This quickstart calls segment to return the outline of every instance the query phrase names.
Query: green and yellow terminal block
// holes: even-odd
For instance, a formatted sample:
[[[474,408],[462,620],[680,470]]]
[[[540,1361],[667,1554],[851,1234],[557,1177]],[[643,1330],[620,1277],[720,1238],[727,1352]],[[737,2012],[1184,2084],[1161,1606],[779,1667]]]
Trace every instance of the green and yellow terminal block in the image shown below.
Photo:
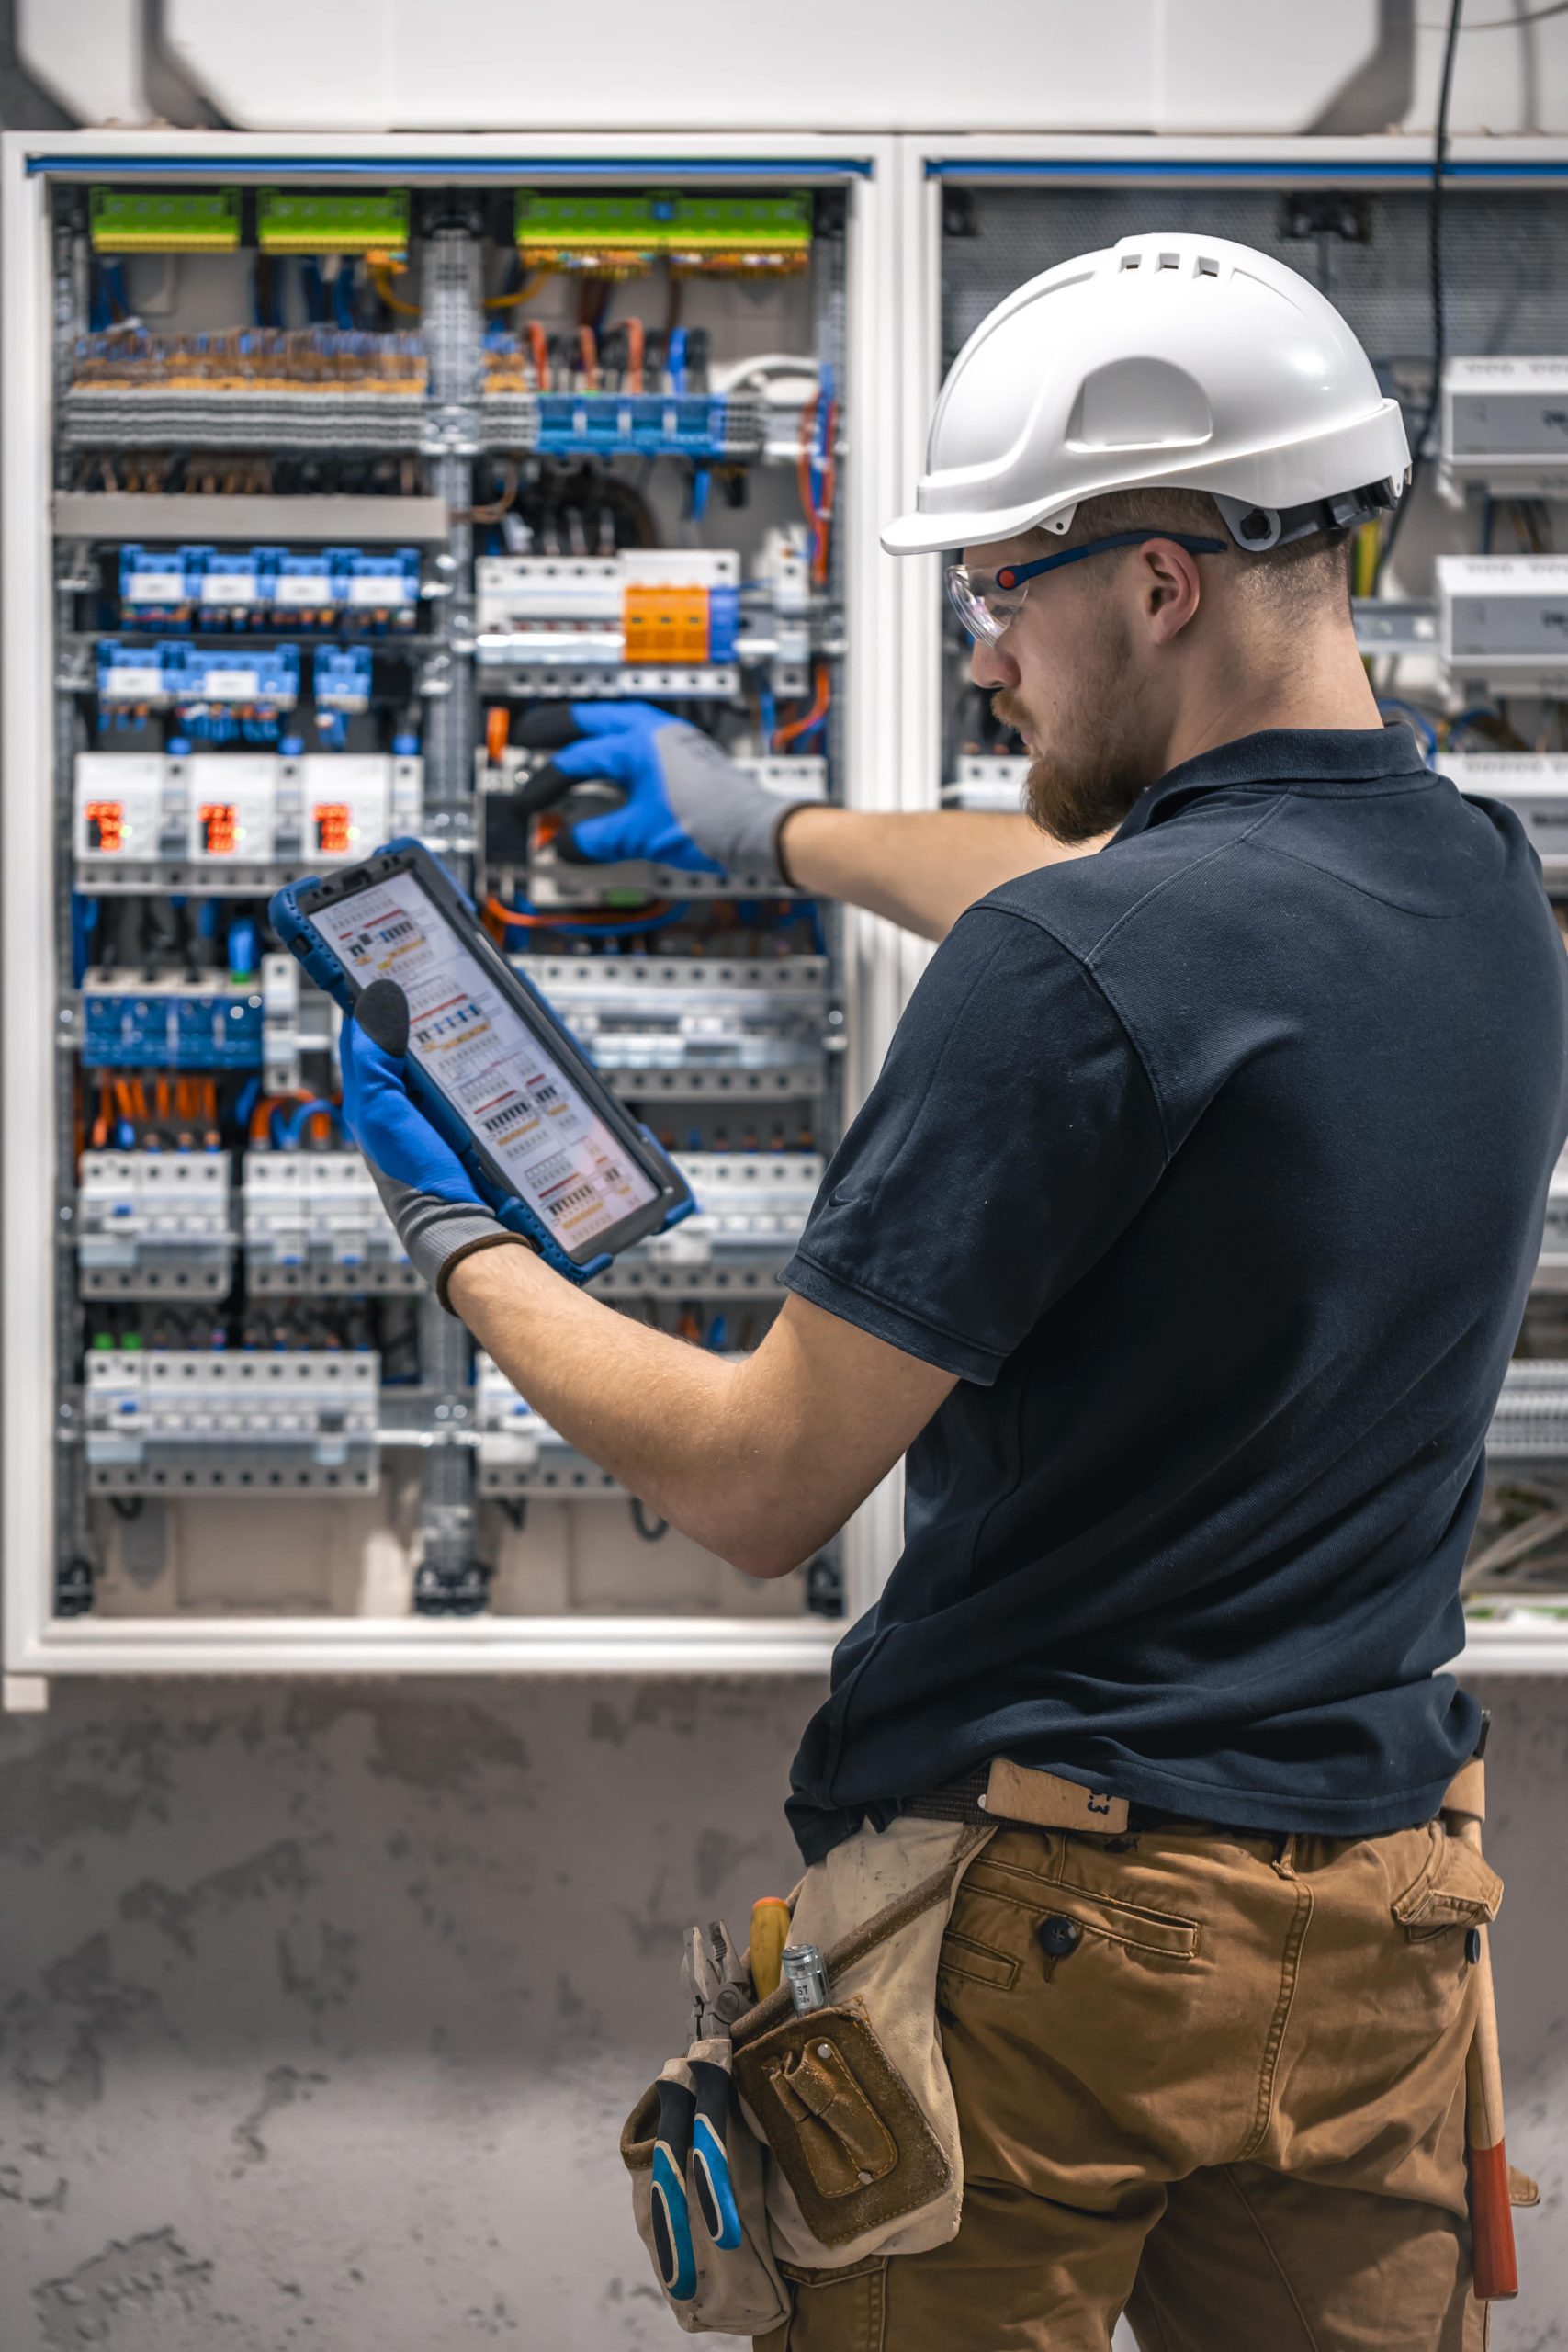
[[[812,232],[812,199],[803,193],[772,197],[694,197],[671,191],[628,194],[559,195],[521,190],[515,198],[514,229],[519,255],[525,266],[617,277],[647,274],[659,261],[667,261],[675,275],[797,275],[808,266]]]

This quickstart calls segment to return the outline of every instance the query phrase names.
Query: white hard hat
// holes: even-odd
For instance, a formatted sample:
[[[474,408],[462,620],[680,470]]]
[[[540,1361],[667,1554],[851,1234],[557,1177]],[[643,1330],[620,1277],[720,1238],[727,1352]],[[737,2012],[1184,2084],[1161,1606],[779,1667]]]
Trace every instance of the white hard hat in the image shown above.
[[[1034,526],[1066,532],[1080,500],[1143,487],[1182,487],[1212,494],[1239,546],[1258,550],[1394,503],[1404,484],[1411,458],[1398,402],[1381,394],[1367,354],[1337,311],[1307,280],[1269,255],[1223,239],[1177,231],[1126,236],[1112,248],[1064,262],[1016,289],[978,326],[952,367],[936,407],[915,509],[886,526],[881,542],[892,553],[934,551],[1007,539]]]

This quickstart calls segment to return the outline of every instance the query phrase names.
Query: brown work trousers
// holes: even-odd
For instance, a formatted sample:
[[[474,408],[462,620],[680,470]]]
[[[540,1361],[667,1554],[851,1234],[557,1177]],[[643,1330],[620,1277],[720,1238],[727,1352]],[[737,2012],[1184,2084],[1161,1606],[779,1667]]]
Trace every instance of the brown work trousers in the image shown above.
[[[761,2352],[1103,2352],[1124,2310],[1143,2352],[1472,2352],[1485,2342],[1485,2310],[1471,2300],[1464,2151],[1464,2062],[1475,2010],[1466,1929],[1495,1907],[1500,1884],[1479,1856],[1434,1824],[1374,1838],[1267,1838],[1163,1827],[1111,1839],[1022,1827],[1000,1830],[964,1876],[942,1946],[937,2009],[960,2120],[965,2179],[960,2230],[941,2248],[828,2271],[784,2266],[795,2289],[792,2317],[756,2344]]]

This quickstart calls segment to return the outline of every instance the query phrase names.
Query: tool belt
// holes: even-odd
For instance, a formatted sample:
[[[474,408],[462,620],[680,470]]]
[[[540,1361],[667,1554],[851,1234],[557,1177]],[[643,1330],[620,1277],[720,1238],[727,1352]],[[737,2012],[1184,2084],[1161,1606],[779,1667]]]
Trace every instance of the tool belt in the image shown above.
[[[750,2005],[743,1967],[723,1981],[729,1939],[721,1926],[690,1931],[686,1970],[689,1986],[707,1973],[706,2033],[664,2069],[627,2119],[620,2147],[633,2187],[634,2215],[668,2305],[684,2331],[762,2335],[784,2322],[791,2299],[777,2261],[828,2267],[941,2245],[956,2233],[963,2194],[958,2121],[936,2023],[935,1983],[942,1939],[964,1871],[994,1834],[993,1827],[908,1820],[836,1848],[795,1890],[791,1927],[795,1939],[822,1948],[831,1993],[829,2006],[796,2015],[787,1985]],[[726,2161],[717,2198],[705,2150],[722,2134]],[[714,2014],[733,2009],[727,2033],[713,2031]]]
[[[1157,1824],[1123,1798],[998,1758],[979,1775],[910,1804],[886,1830],[845,1840],[811,1871],[791,1899],[791,1939],[823,1949],[829,2005],[796,2015],[787,1985],[755,2002],[746,1963],[720,1923],[688,1933],[685,1975],[702,2025],[684,2057],[669,2062],[626,2120],[620,2149],[632,2181],[635,2217],[669,2307],[684,2331],[761,2335],[784,2323],[792,2293],[779,2263],[819,2270],[938,2246],[957,2233],[964,2190],[959,2127],[934,2010],[942,1939],[964,1874],[998,1829],[1011,1825],[1111,1837]],[[1517,2292],[1508,2206],[1540,2193],[1506,2166],[1489,1959],[1482,1928],[1471,1952],[1482,1983],[1467,2092],[1476,2296],[1492,2300]],[[1484,1805],[1479,1755],[1446,1791],[1441,1809],[1448,1836],[1476,1849]],[[1263,1833],[1183,1821],[1181,1826],[1255,1838]]]

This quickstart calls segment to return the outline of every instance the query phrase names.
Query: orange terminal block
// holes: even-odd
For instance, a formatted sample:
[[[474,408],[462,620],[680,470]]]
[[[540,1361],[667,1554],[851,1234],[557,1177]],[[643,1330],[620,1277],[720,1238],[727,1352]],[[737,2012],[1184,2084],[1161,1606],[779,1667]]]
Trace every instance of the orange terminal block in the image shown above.
[[[623,625],[626,662],[632,665],[704,663],[709,659],[709,623],[708,594],[705,587],[628,585],[623,594]]]

